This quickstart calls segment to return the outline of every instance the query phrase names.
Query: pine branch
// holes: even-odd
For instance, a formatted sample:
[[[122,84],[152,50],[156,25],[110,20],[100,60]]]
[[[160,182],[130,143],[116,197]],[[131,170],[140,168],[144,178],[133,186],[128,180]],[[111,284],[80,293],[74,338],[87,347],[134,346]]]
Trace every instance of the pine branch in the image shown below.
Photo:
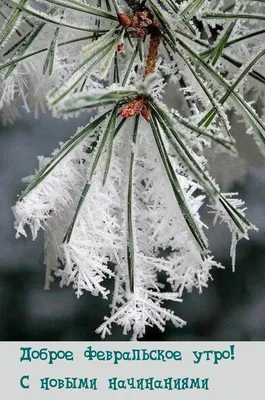
[[[200,209],[208,199],[214,219],[225,223],[231,233],[231,257],[234,270],[237,241],[248,238],[249,231],[256,228],[247,219],[243,202],[231,193],[223,193],[208,171],[204,147],[216,148],[236,158],[237,154],[230,118],[231,111],[243,117],[247,133],[251,133],[264,154],[265,128],[263,119],[248,100],[246,94],[249,89],[254,90],[259,101],[264,106],[264,19],[264,2],[253,1],[250,8],[240,1],[226,8],[219,1],[191,0],[180,2],[169,0],[99,0],[92,5],[82,0],[5,0],[0,16],[3,23],[0,32],[0,107],[7,117],[21,100],[28,111],[48,107],[55,117],[70,118],[94,109],[98,116],[88,115],[88,123],[55,151],[50,158],[40,157],[38,170],[13,207],[17,236],[26,235],[26,226],[30,228],[34,240],[40,228],[44,229],[46,241],[47,287],[53,273],[61,279],[61,286],[71,284],[79,297],[85,291],[107,298],[109,293],[105,280],[114,278],[112,313],[97,330],[103,337],[109,334],[114,323],[122,326],[126,335],[131,331],[133,339],[144,336],[147,324],[163,330],[168,320],[178,328],[185,323],[164,305],[166,301],[181,301],[185,290],[198,289],[200,293],[207,285],[212,268],[220,266],[210,253],[204,222],[200,215]],[[176,95],[189,109],[185,112],[173,105],[170,109],[163,100],[167,90],[175,90]],[[166,274],[167,290],[162,290],[161,273]],[[160,257],[160,249],[167,250],[167,257]]]

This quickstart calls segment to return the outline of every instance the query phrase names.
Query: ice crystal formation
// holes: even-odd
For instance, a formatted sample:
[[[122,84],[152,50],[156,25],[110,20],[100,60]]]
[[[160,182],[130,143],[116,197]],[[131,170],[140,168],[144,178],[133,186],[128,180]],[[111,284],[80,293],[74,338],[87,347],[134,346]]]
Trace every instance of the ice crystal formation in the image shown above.
[[[55,276],[59,277],[61,285],[72,285],[78,297],[86,291],[110,300],[110,313],[96,331],[104,337],[111,332],[113,324],[122,325],[124,334],[131,333],[133,339],[144,337],[146,326],[155,326],[163,330],[169,320],[178,328],[186,323],[173,312],[168,304],[181,301],[184,292],[207,287],[212,268],[220,267],[209,251],[205,226],[200,217],[200,209],[204,203],[213,215],[213,222],[224,222],[231,233],[231,256],[234,269],[236,244],[241,239],[248,239],[248,231],[255,227],[246,219],[244,204],[235,193],[223,193],[208,171],[205,149],[210,147],[237,157],[229,116],[234,112],[244,121],[246,134],[251,134],[262,152],[265,141],[265,127],[262,116],[246,96],[251,90],[260,103],[264,104],[264,66],[265,2],[241,0],[235,2],[198,0],[179,1],[167,0],[2,0],[0,8],[0,104],[3,122],[10,122],[19,115],[19,104],[36,115],[49,108],[55,118],[74,118],[81,113],[88,113],[88,122],[48,157],[39,157],[39,168],[13,207],[17,236],[26,235],[28,225],[35,240],[40,228],[45,230],[46,289]],[[179,109],[168,107],[163,100],[168,88],[175,91],[183,104]],[[108,288],[108,279],[114,284],[111,292]]]

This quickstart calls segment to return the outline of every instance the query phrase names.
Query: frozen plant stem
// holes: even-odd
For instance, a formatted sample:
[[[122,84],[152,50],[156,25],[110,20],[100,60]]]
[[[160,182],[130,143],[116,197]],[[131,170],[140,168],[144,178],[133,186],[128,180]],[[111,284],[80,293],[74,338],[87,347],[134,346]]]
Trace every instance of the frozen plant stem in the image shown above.
[[[39,169],[19,197],[14,209],[16,236],[27,235],[27,225],[35,239],[40,228],[45,230],[46,289],[57,276],[61,285],[72,285],[78,297],[87,291],[104,299],[111,297],[111,314],[96,331],[103,337],[111,333],[113,324],[121,325],[125,335],[132,331],[132,340],[145,336],[146,326],[154,326],[163,331],[168,321],[181,328],[185,323],[166,302],[181,302],[184,292],[196,289],[201,293],[208,284],[212,269],[221,266],[211,255],[204,224],[200,217],[200,209],[207,201],[215,222],[224,222],[231,233],[231,257],[234,270],[236,245],[240,239],[248,239],[249,230],[256,228],[246,219],[244,203],[233,193],[223,193],[208,171],[205,147],[237,157],[229,116],[231,111],[243,118],[247,133],[252,135],[260,150],[264,153],[265,135],[264,119],[246,99],[246,95],[251,89],[264,107],[264,66],[265,2],[236,0],[227,10],[222,2],[190,0],[176,2],[171,0],[111,0],[105,1],[59,0],[4,0],[0,15],[0,105],[3,122],[12,122],[18,114],[18,104],[22,101],[26,110],[37,114],[49,108],[55,118],[75,118],[81,113],[88,113],[87,123],[48,157],[39,157]],[[163,100],[166,90],[175,91],[187,110],[166,107]],[[113,294],[105,287],[108,279],[114,279]],[[90,110],[98,111],[91,118]]]

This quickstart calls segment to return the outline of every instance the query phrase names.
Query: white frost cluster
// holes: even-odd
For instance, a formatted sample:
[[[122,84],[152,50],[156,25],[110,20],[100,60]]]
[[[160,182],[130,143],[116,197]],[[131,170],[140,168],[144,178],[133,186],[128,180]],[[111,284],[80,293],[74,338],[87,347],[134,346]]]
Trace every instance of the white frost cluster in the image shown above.
[[[194,286],[201,291],[207,284],[212,266],[217,265],[209,255],[204,259],[187,228],[180,209],[168,184],[148,122],[142,121],[139,129],[141,133],[137,147],[134,151],[135,157],[135,180],[133,190],[134,235],[135,245],[134,294],[130,292],[128,286],[128,271],[126,249],[126,209],[124,200],[126,196],[129,154],[131,153],[131,143],[128,137],[132,128],[131,123],[123,129],[116,141],[110,174],[104,188],[101,184],[105,158],[102,159],[80,211],[72,233],[70,243],[61,243],[77,206],[93,156],[84,153],[84,146],[89,146],[88,140],[68,156],[32,191],[13,208],[16,221],[17,236],[26,234],[24,227],[28,223],[35,239],[39,228],[44,228],[46,235],[47,289],[51,278],[51,271],[56,270],[55,274],[60,277],[62,286],[72,284],[79,297],[85,289],[95,295],[101,294],[106,299],[108,294],[104,286],[105,280],[115,276],[115,288],[111,307],[113,315],[98,329],[104,336],[113,322],[123,325],[125,334],[132,328],[134,337],[143,337],[145,325],[157,325],[160,329],[164,329],[164,322],[170,320],[179,327],[185,323],[162,305],[166,300],[180,301],[184,289],[191,290]],[[180,175],[182,186],[194,214],[199,221],[198,211],[202,204],[203,197],[194,193],[199,186],[185,176]],[[41,167],[50,160],[39,158]],[[158,274],[162,272],[165,279],[159,282]],[[169,250],[167,256],[160,256],[161,251]],[[166,281],[172,289],[163,289]],[[53,265],[50,261],[48,252],[52,254]]]

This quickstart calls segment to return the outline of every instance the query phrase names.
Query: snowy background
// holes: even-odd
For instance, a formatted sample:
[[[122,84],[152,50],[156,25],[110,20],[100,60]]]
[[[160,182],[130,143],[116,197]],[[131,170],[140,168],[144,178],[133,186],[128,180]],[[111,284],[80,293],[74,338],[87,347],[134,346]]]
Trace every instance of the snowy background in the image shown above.
[[[61,121],[52,119],[47,113],[36,120],[30,114],[22,113],[21,118],[12,126],[0,126],[0,185],[1,189],[0,206],[0,340],[97,340],[101,338],[93,332],[100,324],[104,316],[109,313],[107,302],[86,292],[78,301],[71,287],[60,289],[56,280],[49,291],[44,291],[43,238],[41,233],[36,241],[32,242],[31,237],[16,240],[11,207],[15,202],[17,194],[24,188],[21,178],[32,174],[37,165],[37,155],[49,156],[58,143],[67,139],[77,127],[87,122],[89,118],[87,114],[78,120]],[[209,226],[209,236],[213,253],[216,259],[226,266],[226,270],[217,270],[213,272],[213,282],[209,282],[209,287],[200,295],[196,292],[184,296],[184,302],[175,306],[176,314],[188,321],[186,328],[176,329],[168,323],[166,332],[162,333],[154,329],[148,330],[144,340],[265,340],[265,163],[260,157],[251,139],[246,138],[243,125],[238,125],[234,132],[242,158],[236,165],[224,156],[212,159],[212,171],[225,191],[237,191],[248,206],[247,214],[252,223],[259,227],[259,231],[250,233],[251,241],[240,241],[237,254],[236,273],[232,272],[229,256],[230,234],[224,227],[211,227],[211,216],[204,215],[204,220]],[[123,336],[120,328],[114,327],[112,335],[106,340],[129,340],[129,337]],[[238,178],[237,183],[229,183],[234,177]]]

